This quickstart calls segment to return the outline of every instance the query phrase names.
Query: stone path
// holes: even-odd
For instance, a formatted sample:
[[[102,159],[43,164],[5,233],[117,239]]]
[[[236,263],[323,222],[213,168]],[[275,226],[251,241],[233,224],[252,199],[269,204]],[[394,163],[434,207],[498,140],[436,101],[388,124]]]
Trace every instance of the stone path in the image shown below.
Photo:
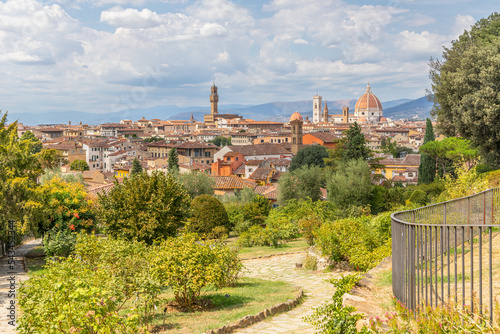
[[[295,269],[295,263],[303,263],[306,255],[307,254],[301,253],[261,259],[249,260],[244,261],[243,263],[247,271],[245,276],[265,279],[286,281],[302,288],[306,297],[303,303],[289,311],[243,329],[238,330],[234,333],[247,334],[253,333],[266,334],[286,333],[289,334],[301,334],[316,333],[310,324],[303,322],[302,317],[312,314],[312,307],[320,306],[324,302],[330,300],[335,290],[332,284],[323,280],[334,277],[338,278],[342,275],[339,273],[330,273],[314,272],[303,269]]]
[[[14,264],[12,267],[8,264],[9,259],[5,257],[0,259],[0,334],[8,333],[12,334],[16,333],[15,326],[9,324],[10,319],[9,316],[11,311],[7,309],[11,304],[14,299],[8,294],[11,289],[11,279],[15,278],[15,291],[16,295],[19,288],[19,282],[27,279],[27,274],[24,270],[23,263],[23,256],[31,249],[41,244],[41,239],[35,239],[18,246],[14,250]],[[16,321],[19,316],[18,309],[14,312]]]

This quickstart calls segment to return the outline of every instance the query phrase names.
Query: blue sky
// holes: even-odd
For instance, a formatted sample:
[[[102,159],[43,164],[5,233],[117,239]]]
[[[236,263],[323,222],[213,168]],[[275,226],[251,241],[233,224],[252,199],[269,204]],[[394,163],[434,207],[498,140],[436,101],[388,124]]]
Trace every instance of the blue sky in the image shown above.
[[[76,110],[100,113],[162,105],[195,106],[209,106],[210,85],[214,82],[219,86],[220,104],[257,104],[275,101],[291,101],[308,100],[318,93],[326,100],[354,99],[360,97],[369,81],[373,91],[382,101],[422,97],[429,86],[428,65],[429,57],[440,58],[443,45],[447,45],[478,20],[498,10],[495,1],[437,0],[363,1],[317,0],[167,0],[159,1],[137,0],[64,0],[55,1],[10,0],[0,2],[0,69],[3,74],[0,92],[1,109],[13,112],[43,112],[51,110]]]

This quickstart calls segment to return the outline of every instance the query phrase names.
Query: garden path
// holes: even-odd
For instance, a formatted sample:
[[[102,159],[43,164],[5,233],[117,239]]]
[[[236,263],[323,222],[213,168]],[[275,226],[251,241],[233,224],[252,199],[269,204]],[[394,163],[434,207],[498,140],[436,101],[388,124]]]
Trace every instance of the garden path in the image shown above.
[[[27,279],[27,273],[24,271],[23,260],[24,255],[30,250],[37,246],[41,245],[41,239],[34,239],[14,248],[14,264],[11,268],[8,262],[9,258],[5,257],[0,259],[0,334],[4,334],[7,333],[12,334],[16,333],[15,326],[9,324],[9,320],[10,310],[7,309],[11,304],[14,299],[9,296],[9,292],[11,289],[10,279],[15,278],[15,291],[16,297],[19,287],[19,282]],[[15,313],[16,325],[19,315],[19,308],[17,308]]]
[[[253,333],[266,334],[286,333],[293,334],[302,334],[315,333],[314,328],[309,324],[303,321],[303,317],[312,314],[312,307],[316,307],[331,299],[335,289],[331,283],[323,281],[325,279],[341,277],[341,272],[335,272],[325,273],[318,271],[311,271],[304,269],[295,269],[295,263],[304,263],[305,253],[294,254],[277,256],[268,258],[245,260],[243,263],[246,269],[245,275],[249,277],[285,281],[302,288],[306,297],[300,305],[289,311],[278,315],[243,329],[238,330],[234,333],[245,334],[249,334]]]

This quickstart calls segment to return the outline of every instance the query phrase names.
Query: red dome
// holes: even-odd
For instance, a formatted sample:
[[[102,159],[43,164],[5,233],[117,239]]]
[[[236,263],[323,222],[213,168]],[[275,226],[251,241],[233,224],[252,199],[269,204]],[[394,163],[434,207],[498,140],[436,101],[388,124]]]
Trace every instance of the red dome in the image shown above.
[[[368,120],[364,117],[360,117],[358,120],[359,123],[366,123],[367,121]]]
[[[290,123],[291,121],[298,120],[303,121],[303,118],[301,114],[297,112],[295,112],[291,115],[290,119]]]
[[[365,92],[357,101],[355,107],[355,111],[365,109],[377,109],[381,111],[382,110],[382,105],[380,101],[371,91],[370,85],[368,84]]]

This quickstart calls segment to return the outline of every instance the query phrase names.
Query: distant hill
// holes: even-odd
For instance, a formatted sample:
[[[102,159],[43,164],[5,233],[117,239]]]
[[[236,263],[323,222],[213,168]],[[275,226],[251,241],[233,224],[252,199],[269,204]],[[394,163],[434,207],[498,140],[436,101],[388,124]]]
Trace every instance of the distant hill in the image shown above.
[[[147,119],[157,118],[163,120],[169,119],[173,120],[190,119],[192,113],[194,118],[199,121],[203,121],[203,115],[210,112],[210,107],[180,107],[173,105],[167,105],[141,109],[126,110],[101,114],[73,110],[61,111],[51,111],[36,113],[9,113],[8,118],[9,122],[17,120],[26,125],[49,124],[66,124],[70,121],[74,124],[82,123],[92,125],[100,124],[108,122],[118,122],[122,119],[140,120],[143,116]],[[219,105],[219,113],[231,113],[238,114],[248,119],[277,121],[282,122],[288,121],[292,113],[297,111],[305,117],[312,118],[312,100],[292,102],[273,102],[257,105]],[[384,115],[393,119],[406,118],[411,119],[415,117],[422,119],[428,117],[433,104],[423,97],[415,100],[403,99],[382,102],[384,109]],[[327,101],[330,115],[341,114],[342,108],[346,106],[350,107],[350,113],[354,112],[355,99]]]
[[[430,117],[430,112],[432,109],[433,103],[428,101],[426,96],[421,98],[397,105],[393,107],[389,108],[384,108],[384,116],[394,119],[425,119]]]

